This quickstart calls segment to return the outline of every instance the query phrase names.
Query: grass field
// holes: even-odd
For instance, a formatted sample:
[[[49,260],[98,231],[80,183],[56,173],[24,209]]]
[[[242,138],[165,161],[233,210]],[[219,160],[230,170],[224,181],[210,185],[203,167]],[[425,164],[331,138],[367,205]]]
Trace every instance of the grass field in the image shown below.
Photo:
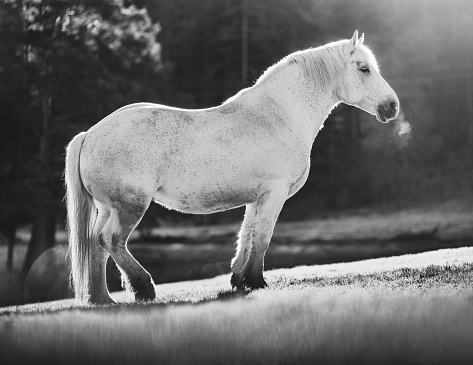
[[[112,295],[123,304],[107,307],[79,307],[71,300],[0,309],[0,364],[26,363],[73,364],[95,363],[118,364],[184,363],[201,364],[353,363],[360,364],[470,364],[473,357],[473,248],[460,248],[427,253],[341,264],[312,266],[275,270],[265,273],[271,288],[244,295],[229,292],[228,274],[207,280],[158,285],[158,299],[152,303],[133,304],[130,294],[121,292]]]

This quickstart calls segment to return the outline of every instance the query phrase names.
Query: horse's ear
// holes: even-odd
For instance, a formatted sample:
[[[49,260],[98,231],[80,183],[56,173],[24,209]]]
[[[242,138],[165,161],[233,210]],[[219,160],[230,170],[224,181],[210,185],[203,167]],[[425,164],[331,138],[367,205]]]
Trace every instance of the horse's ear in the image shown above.
[[[364,34],[363,32],[361,36],[358,40],[358,44],[361,45],[363,44],[364,40]]]
[[[350,46],[356,46],[356,45],[358,41],[358,30],[355,30],[355,31],[350,41]]]
[[[351,39],[350,39],[346,48],[346,56],[349,57],[353,54],[358,43],[358,32],[356,29],[355,31]]]

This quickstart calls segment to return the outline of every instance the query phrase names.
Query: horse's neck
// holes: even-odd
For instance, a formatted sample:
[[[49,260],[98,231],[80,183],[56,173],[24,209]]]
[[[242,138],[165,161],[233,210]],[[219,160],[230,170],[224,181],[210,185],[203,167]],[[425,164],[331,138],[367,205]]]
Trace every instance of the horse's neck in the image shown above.
[[[306,138],[310,138],[309,142],[311,146],[318,132],[334,106],[339,103],[333,89],[325,89],[319,84],[312,80],[308,80],[297,65],[292,65],[286,67],[262,82],[255,85],[254,90],[261,95],[266,95],[273,100],[280,106],[284,114],[286,123],[290,126],[293,131]]]

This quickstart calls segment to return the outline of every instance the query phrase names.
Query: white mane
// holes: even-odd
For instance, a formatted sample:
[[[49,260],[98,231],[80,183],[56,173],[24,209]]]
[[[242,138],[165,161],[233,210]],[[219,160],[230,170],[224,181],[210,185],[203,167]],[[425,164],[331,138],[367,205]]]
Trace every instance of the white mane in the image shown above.
[[[315,82],[320,84],[324,88],[334,83],[338,78],[346,64],[343,47],[348,43],[348,40],[342,40],[334,42],[315,48],[311,48],[304,50],[295,52],[287,56],[266,70],[260,78],[255,82],[258,84],[272,75],[276,72],[292,63],[298,64],[309,78]],[[366,46],[361,45],[361,49],[365,52],[370,61],[377,70],[377,64],[373,54]]]

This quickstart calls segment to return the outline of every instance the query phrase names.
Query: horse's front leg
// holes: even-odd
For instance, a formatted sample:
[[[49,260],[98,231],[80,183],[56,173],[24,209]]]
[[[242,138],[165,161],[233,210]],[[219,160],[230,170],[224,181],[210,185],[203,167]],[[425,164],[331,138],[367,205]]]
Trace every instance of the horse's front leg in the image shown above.
[[[252,289],[262,288],[268,286],[263,277],[264,261],[264,257],[269,245],[278,216],[288,196],[288,190],[284,187],[280,187],[269,191],[264,194],[257,200],[254,212],[254,217],[252,218],[251,247],[248,258],[245,263],[243,270],[243,286]]]
[[[254,227],[254,221],[256,210],[256,202],[246,206],[245,214],[241,229],[240,228],[237,244],[236,254],[232,261],[231,266],[232,275],[231,282],[232,287],[240,290],[244,289],[245,284],[244,271],[248,261],[252,248],[252,238]]]

